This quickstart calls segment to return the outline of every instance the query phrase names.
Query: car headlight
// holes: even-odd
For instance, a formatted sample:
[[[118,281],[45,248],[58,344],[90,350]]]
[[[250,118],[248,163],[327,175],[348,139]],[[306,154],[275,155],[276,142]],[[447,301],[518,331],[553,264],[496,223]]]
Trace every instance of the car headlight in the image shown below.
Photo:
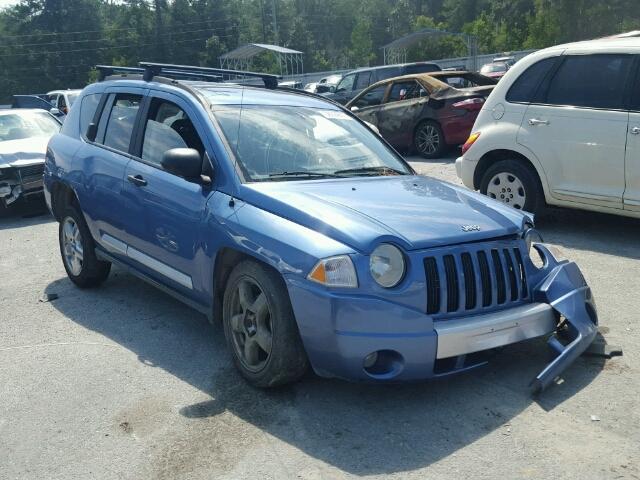
[[[400,283],[404,276],[406,268],[404,256],[398,248],[390,244],[381,244],[373,251],[370,257],[370,272],[374,280],[381,286],[387,288],[393,287]]]
[[[348,255],[340,255],[320,260],[306,277],[310,280],[323,285],[333,287],[340,287],[355,288],[358,286],[357,277],[353,263],[351,259]]]

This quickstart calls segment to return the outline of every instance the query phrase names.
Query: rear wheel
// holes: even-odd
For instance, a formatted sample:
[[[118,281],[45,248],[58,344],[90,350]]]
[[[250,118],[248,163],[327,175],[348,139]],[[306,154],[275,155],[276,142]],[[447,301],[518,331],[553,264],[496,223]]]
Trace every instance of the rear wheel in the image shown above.
[[[536,173],[529,167],[516,160],[501,160],[490,166],[484,174],[481,180],[480,191],[484,194],[514,208],[530,212],[538,212],[544,205],[544,195]]]
[[[244,377],[253,385],[259,387],[271,387],[297,381],[307,370],[308,362],[300,337],[286,288],[276,272],[254,261],[244,261],[234,268],[226,285],[223,302],[223,320],[225,336],[236,366]]]
[[[445,152],[447,148],[445,141],[444,135],[441,128],[436,122],[431,121],[427,121],[420,124],[416,129],[414,136],[414,148],[417,153],[428,159],[432,159],[440,157]]]
[[[109,275],[111,263],[98,260],[95,253],[95,244],[82,215],[75,206],[68,206],[63,213],[62,220],[59,225],[59,244],[64,267],[71,281],[81,288],[87,288],[96,286],[104,282]]]

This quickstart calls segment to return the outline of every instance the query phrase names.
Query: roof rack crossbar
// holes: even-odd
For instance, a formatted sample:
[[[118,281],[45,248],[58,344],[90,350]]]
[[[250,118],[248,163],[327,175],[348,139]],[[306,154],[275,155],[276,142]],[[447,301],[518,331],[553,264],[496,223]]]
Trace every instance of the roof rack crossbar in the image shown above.
[[[98,65],[94,68],[99,71],[99,81],[103,81],[106,77],[117,74],[137,74],[145,76],[145,68],[135,67],[124,67],[118,66]],[[177,71],[168,69],[161,71],[169,77],[175,77],[185,79],[198,79],[210,81],[215,81],[219,82],[223,80],[222,75],[213,75],[196,72]]]
[[[139,62],[140,67],[144,70],[143,76],[144,80],[149,81],[154,77],[163,73],[172,74],[185,73],[200,74],[213,74],[259,78],[263,80],[265,87],[272,89],[277,88],[278,82],[278,76],[270,74],[263,73],[205,67],[145,62]]]

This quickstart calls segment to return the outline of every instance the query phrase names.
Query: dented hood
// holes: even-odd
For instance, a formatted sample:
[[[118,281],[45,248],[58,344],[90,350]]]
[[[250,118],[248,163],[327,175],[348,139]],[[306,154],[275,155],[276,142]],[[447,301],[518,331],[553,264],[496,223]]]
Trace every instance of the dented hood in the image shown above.
[[[291,181],[248,183],[241,186],[242,199],[254,205],[312,229],[362,252],[369,252],[379,241],[392,241],[410,250],[469,242],[515,234],[521,230],[527,215],[480,195],[441,181],[422,176],[391,176],[387,177],[357,177],[345,179],[310,181]]]
[[[16,140],[0,141],[0,168],[20,167],[27,166],[44,162],[48,142],[50,138],[49,136],[39,136]]]

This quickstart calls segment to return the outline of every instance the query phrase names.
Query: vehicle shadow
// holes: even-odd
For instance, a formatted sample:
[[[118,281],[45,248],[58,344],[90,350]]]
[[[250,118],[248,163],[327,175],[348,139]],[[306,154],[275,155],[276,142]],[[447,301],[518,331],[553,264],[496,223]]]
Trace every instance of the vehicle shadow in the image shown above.
[[[569,248],[602,253],[636,259],[640,259],[640,248],[638,248],[638,238],[640,238],[640,220],[611,214],[592,212],[580,210],[553,208],[546,211],[536,217],[536,227],[543,235],[545,241]]]
[[[13,206],[8,210],[4,210],[0,211],[0,230],[28,227],[55,221],[45,206],[44,201],[40,202],[34,202],[23,203]]]
[[[267,391],[255,389],[247,385],[232,366],[220,325],[209,325],[205,317],[121,270],[115,268],[109,280],[98,290],[78,290],[65,277],[52,282],[46,291],[60,296],[51,304],[72,321],[104,336],[136,354],[140,361],[155,368],[160,368],[206,393],[212,399],[182,407],[179,414],[198,423],[179,440],[180,445],[197,445],[203,456],[219,446],[220,426],[215,417],[228,412],[315,458],[355,475],[390,474],[424,467],[455,452],[497,429],[507,429],[510,420],[534,402],[528,392],[528,383],[544,366],[549,359],[547,347],[539,340],[506,348],[497,354],[487,366],[465,374],[425,383],[390,385],[353,384],[341,381],[320,379],[311,374],[295,385]],[[544,409],[550,410],[585,387],[598,375],[604,364],[602,359],[580,358],[568,369],[561,385],[555,385],[537,400]],[[230,437],[225,442],[237,441]]]

